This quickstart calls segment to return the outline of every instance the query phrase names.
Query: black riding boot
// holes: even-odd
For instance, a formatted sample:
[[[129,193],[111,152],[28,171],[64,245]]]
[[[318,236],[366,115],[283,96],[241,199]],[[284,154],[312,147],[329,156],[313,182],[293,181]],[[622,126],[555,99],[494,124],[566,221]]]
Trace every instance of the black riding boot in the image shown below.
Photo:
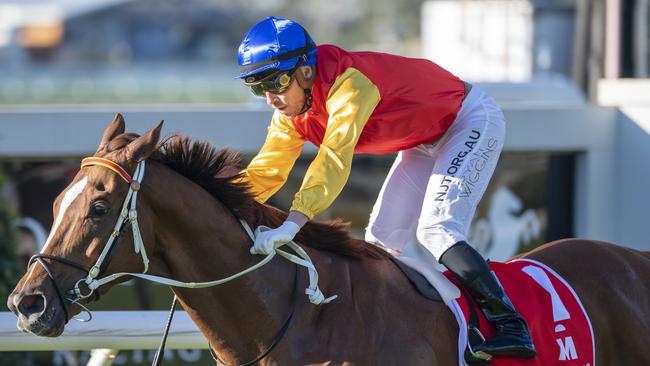
[[[444,252],[440,259],[440,263],[450,270],[456,278],[471,294],[488,321],[497,327],[497,334],[474,349],[475,353],[481,351],[494,356],[506,355],[523,358],[532,358],[537,354],[529,332],[526,322],[517,311],[483,258],[475,249],[462,240]]]

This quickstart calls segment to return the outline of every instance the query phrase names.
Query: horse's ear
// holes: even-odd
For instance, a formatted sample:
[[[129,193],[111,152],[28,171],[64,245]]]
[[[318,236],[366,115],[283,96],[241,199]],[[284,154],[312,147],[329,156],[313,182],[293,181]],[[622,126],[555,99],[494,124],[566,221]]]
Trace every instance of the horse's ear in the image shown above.
[[[148,158],[155,150],[159,141],[161,129],[162,129],[164,121],[161,121],[158,125],[133,141],[126,146],[128,159],[139,162]]]
[[[97,152],[98,153],[104,150],[108,143],[115,137],[120,134],[124,133],[125,129],[125,124],[123,116],[119,112],[115,116],[113,121],[105,128],[102,139],[98,147]]]

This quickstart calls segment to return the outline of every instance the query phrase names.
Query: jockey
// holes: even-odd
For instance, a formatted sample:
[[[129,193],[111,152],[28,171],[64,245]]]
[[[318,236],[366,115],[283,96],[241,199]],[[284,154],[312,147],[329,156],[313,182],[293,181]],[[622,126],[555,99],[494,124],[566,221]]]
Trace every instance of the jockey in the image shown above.
[[[264,145],[243,173],[243,181],[249,184],[260,202],[264,202],[279,190],[286,180],[305,142],[310,141],[320,149],[308,169],[285,222],[279,227],[259,234],[251,250],[252,254],[269,254],[277,246],[292,240],[304,224],[329,206],[342,190],[348,178],[354,153],[379,154],[398,153],[373,209],[366,232],[366,241],[376,243],[398,253],[413,236],[444,265],[474,297],[488,320],[497,326],[497,335],[476,349],[494,356],[505,355],[528,358],[536,356],[536,352],[526,324],[479,253],[465,241],[473,215],[493,173],[504,142],[505,122],[502,112],[492,99],[476,86],[468,84],[430,61],[374,52],[350,52],[332,45],[317,46],[304,28],[292,20],[268,17],[252,27],[244,37],[238,49],[239,76],[256,96],[263,97],[274,110]]]

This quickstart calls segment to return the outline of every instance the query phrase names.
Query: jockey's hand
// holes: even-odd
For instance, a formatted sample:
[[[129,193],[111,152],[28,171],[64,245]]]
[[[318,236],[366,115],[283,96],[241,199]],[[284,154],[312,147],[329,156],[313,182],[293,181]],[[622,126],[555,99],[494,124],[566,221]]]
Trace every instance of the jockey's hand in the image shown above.
[[[250,254],[258,254],[267,255],[274,251],[278,247],[288,242],[292,241],[296,234],[300,231],[301,227],[297,224],[291,221],[287,220],[278,228],[266,231],[259,232],[255,239],[254,243],[250,250]]]

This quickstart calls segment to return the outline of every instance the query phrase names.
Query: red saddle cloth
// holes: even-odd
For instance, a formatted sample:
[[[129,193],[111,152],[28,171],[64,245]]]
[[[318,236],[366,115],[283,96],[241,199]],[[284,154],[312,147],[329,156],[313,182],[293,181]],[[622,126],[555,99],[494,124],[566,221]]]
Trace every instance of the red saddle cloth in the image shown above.
[[[548,366],[552,365],[573,366],[595,366],[595,350],[593,332],[589,318],[580,300],[567,282],[551,269],[542,263],[526,259],[521,259],[506,263],[491,262],[490,266],[496,274],[515,307],[526,320],[529,326],[532,338],[538,353],[536,357],[528,360],[508,357],[496,357],[490,362],[490,366]],[[460,324],[466,328],[469,317],[467,297],[461,295],[452,306],[458,306],[462,312],[462,316],[452,309]],[[494,334],[496,329],[487,322],[478,308],[472,303],[479,317],[481,333],[489,340]],[[461,331],[460,347],[461,351],[466,344],[466,333]],[[444,273],[456,283],[449,272]]]

